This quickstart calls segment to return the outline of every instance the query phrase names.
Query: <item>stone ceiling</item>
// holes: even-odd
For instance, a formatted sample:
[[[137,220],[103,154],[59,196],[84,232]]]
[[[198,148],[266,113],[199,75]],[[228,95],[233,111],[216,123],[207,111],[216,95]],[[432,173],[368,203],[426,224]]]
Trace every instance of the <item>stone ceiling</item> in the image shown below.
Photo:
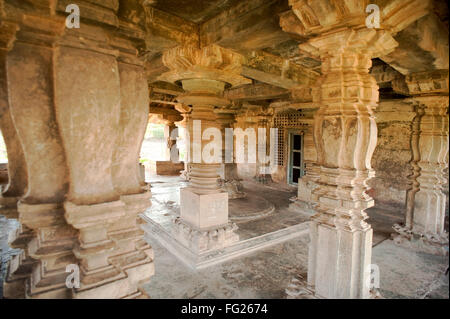
[[[243,1],[241,0],[154,0],[149,2],[151,2],[153,7],[177,16],[194,23],[202,23],[212,18],[227,9]]]
[[[284,31],[280,25],[281,20],[286,21],[295,27],[297,17],[293,14],[288,0],[145,0],[146,4],[152,11],[149,27],[149,45],[151,52],[148,65],[149,84],[156,81],[158,75],[166,71],[161,61],[161,53],[168,48],[187,43],[201,46],[215,44],[237,51],[247,57],[249,62],[244,66],[242,75],[253,80],[253,84],[248,85],[248,89],[244,89],[230,93],[239,100],[263,102],[263,97],[279,96],[280,90],[290,90],[297,85],[310,86],[305,77],[315,78],[314,74],[320,74],[320,62],[299,50],[299,44],[307,41],[309,37]],[[410,73],[428,70],[448,69],[448,6],[446,0],[430,0],[429,13],[422,17],[394,36],[399,45],[393,52],[377,60],[377,73],[381,69],[389,70],[389,76],[396,73],[392,78],[396,80]],[[379,83],[383,89],[392,91],[391,84],[385,81]],[[387,2],[383,0],[373,0],[382,7]],[[401,88],[395,87],[394,94],[402,92]],[[331,7],[335,2],[329,0]]]

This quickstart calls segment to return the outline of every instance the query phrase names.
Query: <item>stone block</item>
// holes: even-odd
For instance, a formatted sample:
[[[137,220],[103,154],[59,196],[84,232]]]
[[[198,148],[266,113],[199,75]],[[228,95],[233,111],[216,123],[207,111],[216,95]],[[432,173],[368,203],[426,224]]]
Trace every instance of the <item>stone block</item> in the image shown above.
[[[189,188],[184,188],[180,190],[180,215],[182,220],[187,224],[194,228],[203,230],[217,227],[228,223],[228,193],[223,192],[208,194],[199,194],[195,193]]]
[[[171,161],[152,161],[150,164],[150,168],[151,172],[157,175],[174,176],[178,176],[180,175],[182,170],[184,170],[184,162],[174,163]]]

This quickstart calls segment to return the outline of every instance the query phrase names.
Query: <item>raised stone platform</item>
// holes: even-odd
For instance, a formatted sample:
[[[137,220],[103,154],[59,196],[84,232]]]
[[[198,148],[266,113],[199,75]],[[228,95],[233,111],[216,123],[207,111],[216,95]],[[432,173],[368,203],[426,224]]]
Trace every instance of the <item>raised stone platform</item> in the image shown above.
[[[236,222],[236,223],[248,221],[266,217],[273,213],[275,210],[275,206],[270,202],[264,198],[260,196],[250,193],[246,198],[242,198],[234,199],[229,201],[229,218],[232,222]]]
[[[190,247],[176,235],[177,223],[179,212],[179,197],[180,187],[187,185],[178,178],[157,176],[155,180],[151,182],[152,188],[152,206],[141,216],[146,223],[141,226],[146,233],[145,237],[148,242],[156,241],[185,264],[193,269],[199,269],[211,266],[239,256],[245,255],[270,246],[296,237],[307,236],[309,229],[307,218],[302,214],[288,209],[289,199],[293,194],[285,191],[272,191],[270,195],[264,198],[259,195],[264,187],[254,183],[246,184],[247,198],[229,200],[229,214],[231,223],[236,223],[238,228],[233,230],[238,236],[240,240],[225,247],[201,251],[196,251]]]
[[[276,244],[281,243],[287,240],[302,236],[306,236],[309,232],[309,223],[305,222],[297,225],[285,228],[248,239],[239,241],[225,248],[211,250],[197,253],[184,245],[172,236],[170,227],[165,227],[143,213],[141,216],[147,223],[142,225],[142,228],[145,232],[145,238],[147,242],[151,242],[152,240],[156,240],[172,254],[182,261],[186,265],[194,269],[200,269],[218,264],[236,257],[242,256],[270,246]]]

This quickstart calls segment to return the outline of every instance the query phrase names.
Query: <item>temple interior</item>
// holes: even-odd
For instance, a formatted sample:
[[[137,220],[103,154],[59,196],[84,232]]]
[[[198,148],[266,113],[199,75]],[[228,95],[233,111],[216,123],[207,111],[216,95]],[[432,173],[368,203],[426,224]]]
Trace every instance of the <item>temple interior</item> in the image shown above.
[[[449,143],[449,90],[448,3],[441,0],[165,0],[0,0],[0,299],[180,298],[311,299],[449,299],[449,202],[448,165]]]

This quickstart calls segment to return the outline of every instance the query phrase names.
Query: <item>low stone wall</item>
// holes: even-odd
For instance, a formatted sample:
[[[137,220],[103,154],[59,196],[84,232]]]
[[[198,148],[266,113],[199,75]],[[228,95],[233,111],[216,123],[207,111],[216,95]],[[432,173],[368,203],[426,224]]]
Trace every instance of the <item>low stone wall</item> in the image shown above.
[[[171,161],[149,161],[149,169],[151,174],[170,176],[176,176],[180,175],[182,170],[184,170],[184,162],[174,163]]]

